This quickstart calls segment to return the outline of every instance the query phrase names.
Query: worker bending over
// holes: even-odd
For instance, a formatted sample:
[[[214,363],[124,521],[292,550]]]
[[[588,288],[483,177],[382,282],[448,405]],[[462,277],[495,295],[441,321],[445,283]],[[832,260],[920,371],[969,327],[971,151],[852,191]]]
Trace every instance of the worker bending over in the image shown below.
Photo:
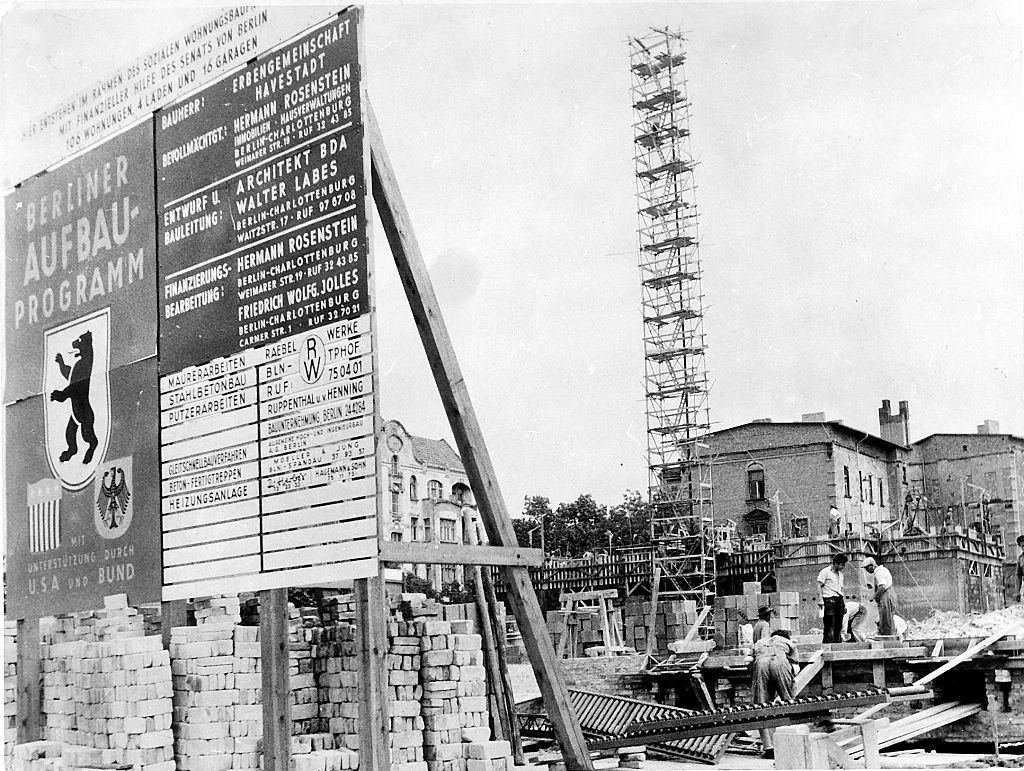
[[[755,642],[753,649],[752,678],[752,699],[754,703],[770,703],[777,697],[789,701],[794,697],[793,690],[796,668],[796,648],[789,638],[789,632],[785,630],[775,630],[768,637]],[[761,729],[760,734],[765,757],[774,758],[774,748],[772,731],[768,729]]]

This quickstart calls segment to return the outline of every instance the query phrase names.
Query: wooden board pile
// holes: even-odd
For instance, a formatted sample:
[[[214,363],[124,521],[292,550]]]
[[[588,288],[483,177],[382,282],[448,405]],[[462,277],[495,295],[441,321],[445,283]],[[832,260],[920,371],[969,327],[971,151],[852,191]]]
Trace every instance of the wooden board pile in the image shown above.
[[[799,633],[799,592],[789,592],[761,593],[761,582],[744,582],[744,595],[725,595],[716,598],[714,610],[715,632],[715,640],[718,648],[738,647],[740,643],[740,630],[743,625],[755,623],[758,619],[758,611],[761,607],[770,606],[773,611],[771,622],[772,629],[783,629],[795,634]]]
[[[175,751],[178,771],[226,771],[230,769],[256,769],[259,765],[262,724],[259,627],[241,626],[237,596],[200,600],[195,605],[197,626],[172,628],[170,645],[174,692],[174,714]]]
[[[4,749],[5,767],[10,767],[8,760],[13,759],[14,748],[17,736],[16,719],[17,685],[17,648],[16,644],[17,628],[17,621],[5,621],[4,629]]]
[[[653,653],[668,653],[668,644],[685,637],[690,628],[697,620],[698,611],[696,601],[680,599],[665,599],[659,601],[655,616],[654,632],[656,639]],[[626,598],[623,608],[624,624],[624,644],[642,652],[647,649],[652,603],[650,599],[633,596]]]
[[[43,696],[46,721],[44,728],[44,739],[62,744],[62,768],[69,771],[121,764],[137,767],[143,771],[174,771],[170,660],[158,637],[138,637],[102,642],[72,642],[42,645]]]

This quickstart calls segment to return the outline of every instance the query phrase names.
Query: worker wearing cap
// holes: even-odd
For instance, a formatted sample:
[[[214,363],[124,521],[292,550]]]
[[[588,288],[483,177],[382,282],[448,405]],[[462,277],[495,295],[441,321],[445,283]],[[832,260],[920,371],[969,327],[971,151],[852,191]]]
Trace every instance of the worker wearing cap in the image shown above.
[[[894,636],[896,632],[894,620],[896,605],[896,596],[890,571],[883,566],[878,565],[875,559],[867,556],[862,563],[864,569],[870,576],[869,582],[873,587],[873,601],[877,603],[878,615],[878,634],[886,636]]]
[[[752,678],[752,702],[759,704],[768,704],[778,697],[786,701],[792,700],[796,665],[796,648],[789,638],[789,632],[785,630],[775,630],[768,637],[755,642],[753,649]],[[761,729],[760,734],[766,757],[774,757],[773,738],[771,731],[767,729]]]
[[[841,553],[833,556],[832,564],[819,572],[817,579],[819,585],[823,608],[823,643],[836,643],[841,642],[842,619],[845,614],[844,585],[844,579],[843,570],[848,561],[848,557]]]

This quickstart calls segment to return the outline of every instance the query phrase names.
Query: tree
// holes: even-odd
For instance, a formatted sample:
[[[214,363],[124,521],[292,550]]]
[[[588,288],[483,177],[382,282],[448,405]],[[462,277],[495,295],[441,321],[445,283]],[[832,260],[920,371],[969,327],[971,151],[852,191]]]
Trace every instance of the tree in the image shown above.
[[[639,492],[627,489],[622,503],[612,508],[609,514],[609,527],[613,532],[615,546],[647,545],[650,541],[650,532],[652,513],[652,506]]]

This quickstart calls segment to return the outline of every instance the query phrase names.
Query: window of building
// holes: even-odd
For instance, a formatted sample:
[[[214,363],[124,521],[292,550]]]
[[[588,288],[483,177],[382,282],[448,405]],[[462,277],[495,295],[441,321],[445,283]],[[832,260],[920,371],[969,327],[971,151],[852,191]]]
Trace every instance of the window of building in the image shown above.
[[[419,540],[419,520],[415,517],[410,519],[410,540],[415,541]]]
[[[867,478],[868,498],[868,502],[872,504],[874,503],[874,482],[873,475],[869,474]]]
[[[878,499],[880,507],[885,507],[884,498],[884,481],[881,477],[878,481]]]
[[[437,480],[429,480],[427,486],[427,491],[429,499],[434,502],[441,500],[443,488],[441,482]]]
[[[748,500],[765,500],[765,477],[763,467],[756,464],[747,468]]]
[[[454,584],[457,579],[457,575],[455,566],[445,565],[447,566],[442,566],[442,584],[447,585]]]
[[[751,522],[751,535],[762,535],[767,536],[769,527],[767,520],[760,520]]]
[[[412,475],[409,482],[409,496],[411,501],[418,501],[418,488],[416,476]]]
[[[851,498],[850,480],[850,474],[848,465],[843,467],[844,491],[844,496],[847,498]]]
[[[401,516],[399,494],[396,490],[391,493],[391,514],[393,519],[399,519]]]
[[[805,517],[801,517],[792,519],[792,538],[803,538],[808,536],[809,526],[809,519]]]
[[[403,540],[401,531],[392,531],[391,536],[391,541],[396,542],[400,542]]]
[[[433,541],[432,526],[432,519],[428,517],[423,519],[423,540],[428,543]]]
[[[439,523],[439,533],[441,542],[454,543],[457,541],[455,524],[454,520],[442,519]]]
[[[907,484],[907,471],[906,466],[902,466],[901,468],[902,472],[902,482],[903,484]]]
[[[391,467],[390,472],[393,477],[397,477],[399,474],[399,460],[397,455],[392,455],[391,462]]]
[[[465,502],[465,494],[467,489],[464,485],[456,484],[452,486],[451,499],[456,503],[461,504]]]
[[[865,500],[864,489],[864,476],[863,472],[859,471],[859,497],[862,502]]]

